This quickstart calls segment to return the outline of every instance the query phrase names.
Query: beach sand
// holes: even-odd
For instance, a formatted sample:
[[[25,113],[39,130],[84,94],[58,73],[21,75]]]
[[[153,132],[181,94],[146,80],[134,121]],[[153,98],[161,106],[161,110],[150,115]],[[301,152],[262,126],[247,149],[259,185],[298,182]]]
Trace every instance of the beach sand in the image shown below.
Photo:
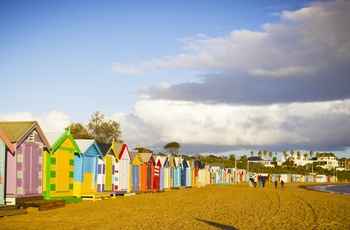
[[[159,193],[148,193],[125,197],[121,196],[111,199],[99,201],[84,201],[80,203],[66,204],[66,207],[47,211],[39,211],[35,208],[29,208],[27,214],[0,218],[0,229],[277,229],[350,229],[350,195],[332,194],[299,188],[300,185],[310,185],[310,183],[285,183],[285,190],[275,189],[273,183],[267,183],[266,188],[252,188],[246,183],[234,185],[210,185],[205,187],[177,189]]]

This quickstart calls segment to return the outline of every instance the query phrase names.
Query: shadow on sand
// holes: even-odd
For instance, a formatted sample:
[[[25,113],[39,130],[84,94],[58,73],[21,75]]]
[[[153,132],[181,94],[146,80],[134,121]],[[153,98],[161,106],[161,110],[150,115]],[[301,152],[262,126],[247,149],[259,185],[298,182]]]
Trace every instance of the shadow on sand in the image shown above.
[[[215,222],[204,220],[196,218],[195,218],[196,220],[201,221],[209,225],[216,227],[220,229],[227,230],[237,230],[237,228],[227,225],[222,224]]]

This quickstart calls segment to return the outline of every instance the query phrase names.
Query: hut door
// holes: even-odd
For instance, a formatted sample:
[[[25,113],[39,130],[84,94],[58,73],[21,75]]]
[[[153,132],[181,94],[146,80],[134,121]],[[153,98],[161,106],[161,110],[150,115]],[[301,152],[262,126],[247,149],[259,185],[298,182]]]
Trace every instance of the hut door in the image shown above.
[[[132,168],[132,179],[133,191],[138,191],[139,189],[139,166],[137,165],[133,165]]]
[[[181,169],[181,186],[186,186],[186,168],[184,167],[182,168]]]
[[[112,190],[112,183],[113,167],[113,158],[110,156],[106,156],[106,161],[105,166],[106,172],[105,170],[106,175],[105,173],[106,178],[105,185],[105,190],[110,191]]]
[[[57,154],[56,161],[57,172],[56,175],[56,190],[57,192],[66,191],[70,191],[69,186],[70,176],[69,178],[70,170],[70,157],[71,153],[67,150],[62,150]]]
[[[148,164],[147,171],[147,189],[151,189],[151,180],[152,182],[151,177],[152,169],[150,164]]]
[[[95,182],[95,176],[96,158],[91,156],[86,156],[84,160],[84,176],[83,189],[86,190],[94,190]]]
[[[23,144],[23,146],[24,151],[23,152],[23,186],[23,193],[24,195],[31,194],[36,194],[41,193],[42,187],[42,183],[41,185],[42,179],[41,177],[42,175],[41,167],[42,163],[41,161],[42,157],[42,151],[43,150],[39,149],[39,145],[35,143],[27,143]]]

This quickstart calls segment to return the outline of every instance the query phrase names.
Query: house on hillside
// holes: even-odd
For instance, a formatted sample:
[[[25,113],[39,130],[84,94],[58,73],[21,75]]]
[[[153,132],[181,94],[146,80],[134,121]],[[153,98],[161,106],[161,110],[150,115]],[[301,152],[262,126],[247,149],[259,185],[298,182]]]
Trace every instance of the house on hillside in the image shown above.
[[[250,156],[252,157],[248,157],[247,159],[249,163],[254,163],[261,164],[266,167],[275,167],[274,164],[270,163],[272,162],[263,157],[257,156]]]

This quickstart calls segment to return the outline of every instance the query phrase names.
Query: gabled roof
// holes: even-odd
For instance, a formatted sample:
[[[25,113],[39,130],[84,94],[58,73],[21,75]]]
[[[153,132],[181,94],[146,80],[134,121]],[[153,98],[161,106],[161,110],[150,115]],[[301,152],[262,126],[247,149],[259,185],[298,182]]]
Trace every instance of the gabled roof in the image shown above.
[[[70,139],[73,145],[73,146],[77,153],[81,154],[81,151],[74,138],[70,132],[70,130],[67,130],[60,135],[57,134],[59,133],[48,133],[49,138],[52,143],[51,146],[51,152],[55,152],[62,144],[67,138]],[[57,137],[58,135],[58,139]],[[55,139],[56,137],[56,141]]]
[[[93,147],[95,148],[97,152],[100,157],[104,157],[104,155],[101,150],[97,144],[95,140],[91,139],[77,139],[75,140],[80,149],[83,155],[88,149],[89,149]]]
[[[12,154],[15,152],[14,146],[13,145],[2,130],[0,128],[0,140],[1,138],[9,150]]]
[[[153,157],[153,153],[140,153],[140,156],[142,160],[143,163],[152,161],[154,164],[155,162]]]
[[[125,149],[127,153],[130,160],[131,162],[131,158],[130,153],[128,147],[125,143],[121,144],[115,144],[115,148],[117,152],[119,159],[121,159],[123,155],[123,154],[125,151]]]
[[[97,144],[101,151],[102,152],[102,156],[103,158],[107,156],[110,151],[112,151],[114,156],[115,156],[116,160],[119,161],[118,153],[116,149],[115,150],[114,141],[113,139],[112,143],[97,143]]]
[[[142,163],[142,159],[139,152],[136,150],[132,150],[131,152],[130,150],[131,161],[133,165],[140,165]]]
[[[7,121],[3,122],[0,122],[0,127],[12,144],[13,143],[21,144],[30,133],[35,129],[38,133],[41,139],[45,146],[45,147],[49,149],[50,147],[49,143],[46,138],[37,121],[15,121],[17,122],[11,121]]]

